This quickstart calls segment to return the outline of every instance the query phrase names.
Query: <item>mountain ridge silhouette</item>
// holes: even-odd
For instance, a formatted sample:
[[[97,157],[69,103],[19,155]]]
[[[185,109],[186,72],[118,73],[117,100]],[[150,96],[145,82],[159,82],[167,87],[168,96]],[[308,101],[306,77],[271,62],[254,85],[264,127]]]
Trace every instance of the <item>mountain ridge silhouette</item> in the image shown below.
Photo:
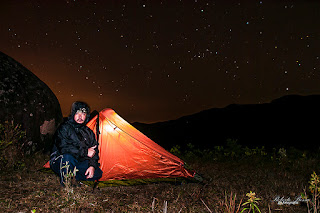
[[[239,144],[250,147],[259,147],[264,146],[268,148],[277,147],[293,147],[301,149],[318,149],[319,147],[317,140],[319,140],[318,127],[320,119],[320,95],[310,95],[306,96],[298,95],[287,95],[273,100],[269,103],[257,104],[232,104],[222,108],[215,108],[209,109],[190,115],[184,116],[175,120],[146,124],[135,122],[132,125],[163,147],[169,149],[176,144],[184,148],[189,142],[197,147],[205,149],[210,149],[216,146],[225,144],[227,139],[237,140]]]

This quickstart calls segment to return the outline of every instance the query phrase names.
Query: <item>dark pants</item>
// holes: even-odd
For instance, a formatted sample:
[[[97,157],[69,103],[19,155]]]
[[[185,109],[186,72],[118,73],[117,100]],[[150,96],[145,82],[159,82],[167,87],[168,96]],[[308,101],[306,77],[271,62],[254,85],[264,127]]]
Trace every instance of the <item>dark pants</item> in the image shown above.
[[[79,161],[71,155],[69,154],[63,154],[65,155],[61,155],[56,158],[52,160],[50,160],[50,166],[54,172],[60,176],[60,181],[61,185],[64,185],[64,175],[62,174],[67,174],[67,168],[63,166],[65,166],[68,161],[69,169],[68,167],[68,172],[72,171],[73,173],[75,166],[77,170],[75,178],[79,181],[83,180],[84,181],[93,181],[98,180],[101,178],[103,171],[99,168],[95,169],[95,170],[94,174],[92,178],[87,179],[85,173],[86,171],[89,167],[89,161],[87,160],[83,161]]]

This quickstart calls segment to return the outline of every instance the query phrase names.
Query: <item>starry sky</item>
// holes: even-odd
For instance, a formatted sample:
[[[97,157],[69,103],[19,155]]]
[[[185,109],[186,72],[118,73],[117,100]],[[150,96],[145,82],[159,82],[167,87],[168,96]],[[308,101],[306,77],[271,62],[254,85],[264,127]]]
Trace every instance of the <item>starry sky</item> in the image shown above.
[[[294,94],[306,95],[320,94],[320,1],[230,0],[203,1],[199,0],[136,1],[130,0],[91,1],[69,0],[65,1],[33,0],[26,1],[16,0],[2,0],[0,8],[0,51],[12,57],[31,71],[50,87],[59,100],[64,117],[69,114],[72,102],[79,100],[87,102],[91,108],[99,111],[105,108],[112,108],[125,119],[130,122],[142,122],[149,123],[170,120],[211,108],[220,108],[232,104],[250,104],[265,103],[285,95]]]

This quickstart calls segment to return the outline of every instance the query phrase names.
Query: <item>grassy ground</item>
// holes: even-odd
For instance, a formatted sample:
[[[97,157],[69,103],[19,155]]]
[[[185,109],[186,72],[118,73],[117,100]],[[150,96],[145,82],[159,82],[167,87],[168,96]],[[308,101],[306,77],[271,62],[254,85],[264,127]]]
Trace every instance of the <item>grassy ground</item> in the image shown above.
[[[176,185],[165,183],[131,186],[105,187],[93,191],[91,187],[84,185],[73,189],[69,192],[60,187],[58,178],[54,175],[37,171],[49,158],[38,153],[34,158],[27,160],[26,165],[23,169],[7,171],[2,171],[0,175],[0,212],[164,212],[167,205],[167,212],[225,212],[225,204],[230,201],[229,195],[236,195],[236,205],[247,200],[246,193],[253,191],[261,200],[258,206],[262,212],[307,212],[307,207],[303,201],[296,205],[278,205],[273,201],[277,196],[294,199],[308,187],[310,176],[313,171],[319,171],[317,158],[299,159],[269,160],[265,158],[248,157],[234,160],[206,160],[200,158],[187,159],[190,165],[206,178],[203,184],[191,183]]]

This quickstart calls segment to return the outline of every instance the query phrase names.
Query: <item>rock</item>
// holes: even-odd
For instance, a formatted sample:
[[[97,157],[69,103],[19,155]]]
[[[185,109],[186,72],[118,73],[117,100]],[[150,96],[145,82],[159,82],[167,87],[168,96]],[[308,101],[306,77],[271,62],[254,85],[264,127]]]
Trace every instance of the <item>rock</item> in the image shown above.
[[[24,147],[24,152],[29,153],[35,151],[42,150],[46,152],[50,150],[52,145],[52,137],[57,127],[62,120],[62,114],[59,102],[55,95],[48,86],[29,70],[13,59],[0,51],[0,122],[3,123],[7,120],[13,120],[15,124],[21,124],[22,129],[26,131],[26,140],[23,145]]]

